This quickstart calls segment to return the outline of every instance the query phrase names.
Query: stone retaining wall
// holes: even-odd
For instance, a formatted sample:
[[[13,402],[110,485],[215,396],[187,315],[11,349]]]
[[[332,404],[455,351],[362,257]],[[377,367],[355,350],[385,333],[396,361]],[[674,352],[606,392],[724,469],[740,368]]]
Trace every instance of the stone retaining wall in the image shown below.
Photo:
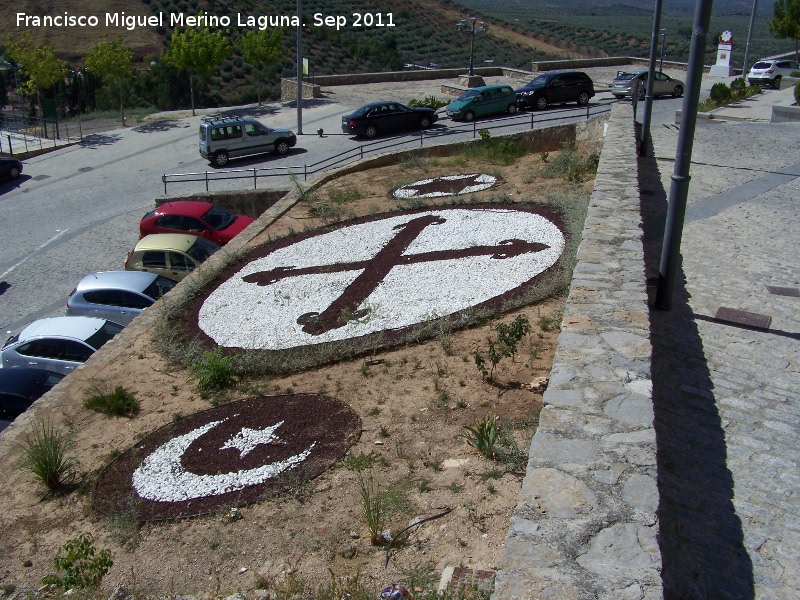
[[[331,75],[316,75],[309,80],[312,85],[323,86],[352,85],[358,84],[428,80],[456,78],[464,74],[465,69],[461,68],[449,69],[412,70],[404,71]],[[476,75],[488,76],[528,77],[531,73],[523,70],[506,67],[476,67],[474,71]],[[281,82],[290,82],[296,88],[296,79],[286,79]]]
[[[661,557],[658,542],[656,455],[650,372],[651,346],[649,338],[647,294],[644,269],[635,136],[630,105],[616,104],[611,113],[557,347],[538,430],[533,438],[519,504],[512,518],[506,542],[506,561],[496,580],[495,600],[558,598],[562,600],[579,599],[662,598]]]

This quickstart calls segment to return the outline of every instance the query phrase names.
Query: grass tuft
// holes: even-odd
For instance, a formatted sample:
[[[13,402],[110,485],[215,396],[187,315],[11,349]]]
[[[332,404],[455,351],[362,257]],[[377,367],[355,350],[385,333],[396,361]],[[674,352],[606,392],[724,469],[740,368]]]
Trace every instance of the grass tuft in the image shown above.
[[[106,382],[96,382],[87,389],[83,404],[84,408],[112,416],[118,416],[133,417],[139,412],[139,403],[135,393],[122,386],[118,385],[110,390],[111,385]]]
[[[70,453],[74,447],[74,435],[65,432],[48,421],[39,421],[35,427],[32,436],[29,436],[23,447],[23,458],[20,464],[20,468],[29,472],[50,490],[55,491],[71,481],[74,477],[77,461]]]

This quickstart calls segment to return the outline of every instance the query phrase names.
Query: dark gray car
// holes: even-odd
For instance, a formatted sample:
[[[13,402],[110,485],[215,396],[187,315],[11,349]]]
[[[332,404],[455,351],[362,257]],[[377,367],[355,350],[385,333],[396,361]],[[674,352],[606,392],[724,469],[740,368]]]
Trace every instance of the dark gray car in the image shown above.
[[[71,294],[67,302],[67,316],[82,316],[102,318],[124,325],[128,324],[145,309],[150,306],[176,285],[175,281],[153,273],[141,271],[110,271],[88,275],[81,280]]]

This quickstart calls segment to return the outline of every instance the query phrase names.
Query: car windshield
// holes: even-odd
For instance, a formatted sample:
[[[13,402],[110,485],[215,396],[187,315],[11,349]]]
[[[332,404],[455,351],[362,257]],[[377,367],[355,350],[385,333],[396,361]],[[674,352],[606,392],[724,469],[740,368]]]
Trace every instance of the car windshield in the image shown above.
[[[189,249],[187,253],[199,263],[203,262],[211,256],[215,252],[221,248],[212,242],[198,237],[193,245]]]
[[[543,87],[549,82],[552,77],[551,75],[539,75],[528,83],[525,87],[532,88],[538,88]]]
[[[101,328],[86,340],[87,344],[96,350],[100,349],[103,345],[124,329],[121,325],[120,325],[111,321],[106,321]]]
[[[142,293],[155,300],[157,300],[177,285],[175,281],[159,275]]]
[[[465,101],[476,96],[479,92],[478,90],[474,89],[470,89],[465,92],[460,96],[456,99],[459,101]]]
[[[633,79],[638,75],[635,73],[631,73],[623,72],[625,73],[620,73],[615,79],[615,80],[620,81],[625,81]]]
[[[769,69],[772,65],[772,63],[763,61],[758,61],[760,62],[757,62],[753,65],[753,69]]]
[[[224,229],[232,224],[236,219],[237,216],[218,206],[215,205],[203,215],[203,219],[214,229],[218,231]]]

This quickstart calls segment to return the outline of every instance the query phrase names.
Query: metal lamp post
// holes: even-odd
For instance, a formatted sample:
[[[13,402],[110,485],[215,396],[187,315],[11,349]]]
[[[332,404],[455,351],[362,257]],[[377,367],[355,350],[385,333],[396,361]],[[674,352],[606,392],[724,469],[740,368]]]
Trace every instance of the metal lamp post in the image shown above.
[[[664,57],[665,45],[666,28],[662,28],[661,31],[662,42],[661,43],[661,51],[659,67],[659,71],[663,71],[663,61]]]
[[[485,22],[481,22],[479,27],[476,29],[477,17],[470,17],[469,22],[465,19],[462,19],[457,25],[458,30],[466,32],[470,35],[470,54],[468,76],[474,76],[474,42],[475,36],[484,33],[488,30],[488,26]]]

